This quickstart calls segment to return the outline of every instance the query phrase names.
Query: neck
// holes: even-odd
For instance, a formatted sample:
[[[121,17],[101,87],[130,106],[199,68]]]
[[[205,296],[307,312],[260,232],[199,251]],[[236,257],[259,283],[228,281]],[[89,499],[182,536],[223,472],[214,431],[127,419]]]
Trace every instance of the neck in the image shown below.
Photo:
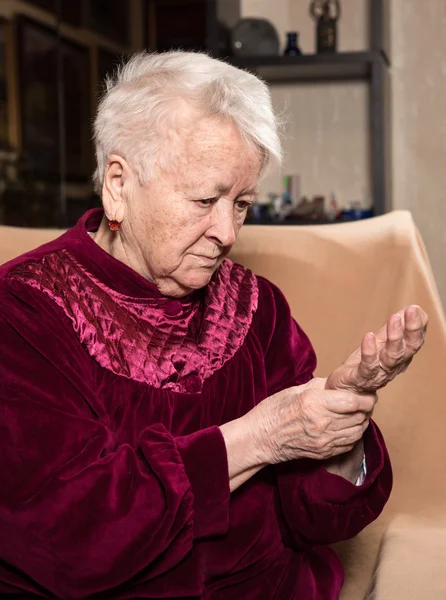
[[[108,225],[108,221],[104,214],[98,230],[92,236],[95,242],[104,250],[116,259],[125,264],[149,281],[153,282],[147,270],[143,266],[143,261],[127,248],[124,244],[121,231],[111,231]]]
[[[173,279],[165,278],[158,280],[152,277],[146,264],[142,257],[131,250],[129,244],[125,244],[122,231],[111,231],[108,226],[108,219],[104,216],[97,231],[91,237],[101,248],[116,259],[125,264],[144,278],[156,285],[160,292],[166,296],[180,298],[188,295],[194,290],[181,288]]]

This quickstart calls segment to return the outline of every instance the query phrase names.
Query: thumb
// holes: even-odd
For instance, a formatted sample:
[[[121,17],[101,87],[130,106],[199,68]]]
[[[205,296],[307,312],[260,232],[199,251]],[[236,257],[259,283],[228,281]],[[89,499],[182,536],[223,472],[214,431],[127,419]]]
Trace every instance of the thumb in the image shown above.
[[[330,390],[345,390],[356,391],[356,389],[352,383],[355,379],[353,371],[356,371],[356,367],[352,367],[347,365],[343,363],[330,374],[327,378],[325,386],[325,389]]]
[[[326,389],[344,389],[360,393],[364,385],[364,382],[368,380],[370,376],[379,366],[379,361],[376,338],[374,333],[370,332],[365,335],[359,348],[353,353],[349,359],[332,372],[327,379]],[[350,361],[351,357],[355,359]]]

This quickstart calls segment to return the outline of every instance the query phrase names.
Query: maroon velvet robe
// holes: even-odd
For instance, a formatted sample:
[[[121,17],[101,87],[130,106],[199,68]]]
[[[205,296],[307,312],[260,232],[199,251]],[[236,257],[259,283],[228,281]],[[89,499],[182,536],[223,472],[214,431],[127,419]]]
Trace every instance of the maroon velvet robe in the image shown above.
[[[207,287],[180,301],[162,297],[156,287],[99,248],[86,232],[97,229],[102,212],[92,211],[64,236],[0,268],[0,597],[80,599],[175,598],[225,599],[332,600],[337,599],[343,580],[342,564],[327,544],[354,536],[379,515],[390,493],[392,477],[387,451],[377,425],[370,426],[364,437],[368,474],[360,488],[325,470],[323,464],[306,459],[264,469],[230,495],[225,444],[218,426],[242,415],[270,394],[311,379],[316,360],[310,342],[291,316],[286,300],[276,286],[227,260]]]

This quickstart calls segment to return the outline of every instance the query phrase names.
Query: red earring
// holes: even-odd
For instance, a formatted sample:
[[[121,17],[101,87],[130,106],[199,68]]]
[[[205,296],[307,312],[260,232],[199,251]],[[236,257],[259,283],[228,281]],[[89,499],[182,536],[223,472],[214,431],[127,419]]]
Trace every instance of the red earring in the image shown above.
[[[117,220],[109,220],[108,225],[111,231],[115,232],[118,231],[121,225]]]

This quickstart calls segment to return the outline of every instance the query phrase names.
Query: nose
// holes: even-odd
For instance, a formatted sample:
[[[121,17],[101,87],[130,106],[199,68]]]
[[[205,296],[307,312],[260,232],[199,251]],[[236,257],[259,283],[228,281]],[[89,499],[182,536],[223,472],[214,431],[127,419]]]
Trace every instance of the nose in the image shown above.
[[[228,202],[228,206],[222,206],[218,207],[219,202],[212,213],[212,221],[210,226],[207,231],[206,236],[220,247],[227,247],[233,245],[237,237],[237,230],[234,221],[234,216],[231,204],[233,204]]]

